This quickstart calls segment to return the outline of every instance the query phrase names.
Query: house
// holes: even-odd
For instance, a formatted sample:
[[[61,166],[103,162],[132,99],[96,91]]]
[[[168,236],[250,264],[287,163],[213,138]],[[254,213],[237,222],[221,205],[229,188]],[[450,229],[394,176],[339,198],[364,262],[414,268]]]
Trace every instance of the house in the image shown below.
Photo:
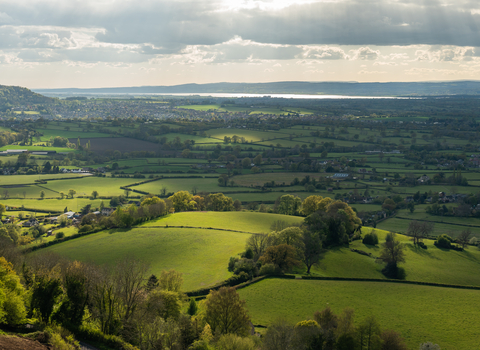
[[[349,174],[343,173],[336,173],[331,177],[334,179],[344,179],[348,178]]]
[[[68,219],[72,219],[74,217],[75,213],[76,212],[70,211],[68,212],[66,212],[62,215],[66,215]]]
[[[30,219],[22,223],[24,224],[21,224],[25,227],[31,227],[35,226],[39,224],[38,220],[37,220],[34,218],[30,218]]]
[[[430,178],[426,175],[424,175],[422,176],[416,181],[422,184],[426,183],[431,180],[430,179]]]
[[[108,216],[112,214],[115,210],[115,208],[104,208],[101,210],[101,214],[105,216]]]

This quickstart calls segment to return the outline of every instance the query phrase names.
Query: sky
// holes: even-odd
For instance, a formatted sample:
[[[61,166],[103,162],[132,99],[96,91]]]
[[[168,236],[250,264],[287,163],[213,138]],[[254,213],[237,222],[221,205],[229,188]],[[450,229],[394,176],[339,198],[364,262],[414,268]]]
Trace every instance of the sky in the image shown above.
[[[185,0],[0,0],[0,84],[34,88],[145,86],[224,82],[325,81],[356,81],[363,82],[480,80],[480,1],[471,0]]]

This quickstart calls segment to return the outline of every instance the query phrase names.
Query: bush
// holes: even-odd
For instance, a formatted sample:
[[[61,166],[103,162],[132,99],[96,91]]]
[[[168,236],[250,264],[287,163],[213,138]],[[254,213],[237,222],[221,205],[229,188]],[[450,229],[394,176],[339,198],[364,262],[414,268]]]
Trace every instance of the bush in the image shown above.
[[[226,281],[228,286],[234,286],[245,282],[249,280],[250,278],[250,276],[245,272],[241,272],[238,274],[234,275],[228,279]]]
[[[434,245],[440,248],[451,249],[452,249],[452,245],[453,239],[449,236],[445,234],[441,234],[434,243]]]
[[[64,232],[60,231],[61,232],[57,232],[55,235],[55,238],[59,240],[64,238],[65,236]]]
[[[423,249],[427,249],[427,245],[426,247],[425,243],[421,242],[418,242],[417,245]]]
[[[275,275],[277,272],[277,270],[274,264],[270,263],[264,265],[260,268],[259,275],[262,276]]]
[[[91,231],[93,228],[92,226],[87,224],[88,225],[83,225],[79,230],[78,232],[80,233],[87,232]]]
[[[362,241],[363,244],[372,245],[376,245],[379,243],[378,236],[375,232],[375,230],[372,230],[372,232],[365,235],[365,236]]]

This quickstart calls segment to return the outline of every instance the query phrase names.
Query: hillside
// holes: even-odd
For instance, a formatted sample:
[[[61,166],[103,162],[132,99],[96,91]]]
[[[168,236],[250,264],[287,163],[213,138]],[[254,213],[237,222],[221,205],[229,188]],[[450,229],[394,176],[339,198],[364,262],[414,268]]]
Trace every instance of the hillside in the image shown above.
[[[256,83],[221,83],[199,84],[188,84],[169,86],[152,86],[80,89],[73,88],[55,89],[41,89],[35,90],[41,93],[82,94],[132,94],[157,93],[161,94],[178,93],[238,93],[261,94],[311,94],[365,96],[411,96],[415,95],[426,96],[453,95],[480,95],[480,82],[474,81],[440,82],[410,82],[372,83],[344,82],[302,82],[288,81],[286,82]]]
[[[0,85],[0,111],[4,111],[14,106],[21,106],[41,104],[47,104],[53,102],[53,99],[34,92],[26,88],[15,86],[8,86]]]

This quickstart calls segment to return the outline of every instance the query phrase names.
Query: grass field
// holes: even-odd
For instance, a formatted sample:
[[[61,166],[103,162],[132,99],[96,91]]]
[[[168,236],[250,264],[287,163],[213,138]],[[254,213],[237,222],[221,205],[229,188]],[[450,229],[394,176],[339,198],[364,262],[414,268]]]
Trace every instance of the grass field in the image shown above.
[[[26,146],[14,145],[5,145],[7,146],[0,147],[0,151],[5,151],[10,149],[13,150],[20,149],[24,149],[30,151],[55,151],[60,153],[63,152],[74,152],[75,150],[76,149],[64,148],[57,147],[39,146],[34,146],[36,145],[31,146],[25,145]]]
[[[130,255],[134,256],[150,264],[152,273],[158,276],[162,270],[174,269],[184,274],[184,291],[192,290],[213,285],[231,276],[227,269],[229,257],[234,256],[243,251],[248,234],[214,230],[188,229],[172,228],[164,229],[140,227],[127,230],[114,230],[106,231],[58,244],[41,251],[57,253],[71,259],[110,265]]]
[[[230,229],[254,233],[265,233],[270,232],[270,227],[272,223],[278,220],[286,221],[288,223],[299,223],[303,222],[303,218],[298,217],[275,214],[252,212],[182,212],[169,215],[166,217],[145,223],[143,226],[166,226],[164,225],[176,226],[185,225],[183,226],[206,227],[225,229]]]
[[[76,195],[85,195],[90,196],[94,190],[98,191],[99,196],[117,196],[124,193],[124,190],[120,189],[120,187],[136,182],[139,179],[123,178],[113,178],[91,177],[86,178],[56,181],[50,181],[43,186],[54,191],[59,192],[63,191],[67,195],[70,188],[76,190]]]
[[[320,175],[317,173],[305,173],[283,172],[277,172],[273,173],[268,173],[250,174],[234,176],[233,179],[237,185],[242,186],[263,186],[264,183],[274,181],[278,184],[284,183],[288,185],[296,178],[302,180],[305,176],[309,176],[311,179],[314,178],[318,180]]]
[[[409,349],[418,349],[420,343],[429,341],[439,344],[442,349],[454,350],[475,349],[479,348],[480,328],[475,326],[480,320],[476,305],[480,302],[480,291],[401,284],[368,282],[314,281],[298,280],[268,279],[239,290],[241,298],[246,300],[246,304],[254,324],[267,325],[281,317],[293,323],[307,319],[313,319],[313,313],[330,306],[335,313],[340,313],[346,307],[354,308],[356,324],[360,323],[367,316],[374,315],[384,329],[393,329],[401,333],[405,339]]]
[[[159,194],[162,187],[166,187],[168,192],[175,192],[185,190],[192,192],[192,188],[196,187],[198,191],[217,192],[228,191],[230,188],[218,186],[218,182],[217,178],[197,178],[175,179],[164,178],[160,180],[140,185],[135,187],[135,189],[147,192],[154,194]]]
[[[36,180],[60,179],[70,178],[74,178],[79,177],[79,174],[39,174],[35,175],[28,175],[0,176],[0,186],[11,185],[34,184]]]
[[[63,130],[41,129],[36,130],[44,135],[41,137],[41,141],[48,141],[52,137],[58,136],[71,139],[76,138],[90,138],[107,137],[111,136],[108,134],[96,132],[69,131]]]
[[[46,210],[53,212],[63,212],[65,207],[66,209],[74,211],[78,211],[86,205],[91,204],[93,208],[99,207],[102,201],[101,199],[93,200],[86,198],[75,198],[71,199],[46,199],[42,200],[38,199],[6,199],[8,200],[1,199],[0,202],[6,206],[20,208],[23,204],[25,208],[28,208]],[[109,200],[103,200],[106,207],[110,206],[109,205]],[[9,213],[10,211],[5,212]]]
[[[406,280],[451,284],[480,286],[480,275],[471,272],[480,270],[480,250],[474,246],[462,252],[440,249],[434,246],[432,240],[423,240],[429,249],[416,248],[407,236],[397,235],[397,238],[406,244],[406,263],[401,264],[406,273]],[[386,231],[376,229],[379,239],[380,245],[375,247],[363,244],[360,240],[352,242],[349,247],[340,247],[327,251],[318,267],[312,268],[312,275],[331,277],[385,278],[380,271],[384,265],[376,263],[374,257],[380,256],[381,246],[385,239]],[[350,251],[352,247],[372,254],[373,258]],[[369,232],[372,228],[362,228],[363,233]],[[306,272],[303,267],[298,272]]]

